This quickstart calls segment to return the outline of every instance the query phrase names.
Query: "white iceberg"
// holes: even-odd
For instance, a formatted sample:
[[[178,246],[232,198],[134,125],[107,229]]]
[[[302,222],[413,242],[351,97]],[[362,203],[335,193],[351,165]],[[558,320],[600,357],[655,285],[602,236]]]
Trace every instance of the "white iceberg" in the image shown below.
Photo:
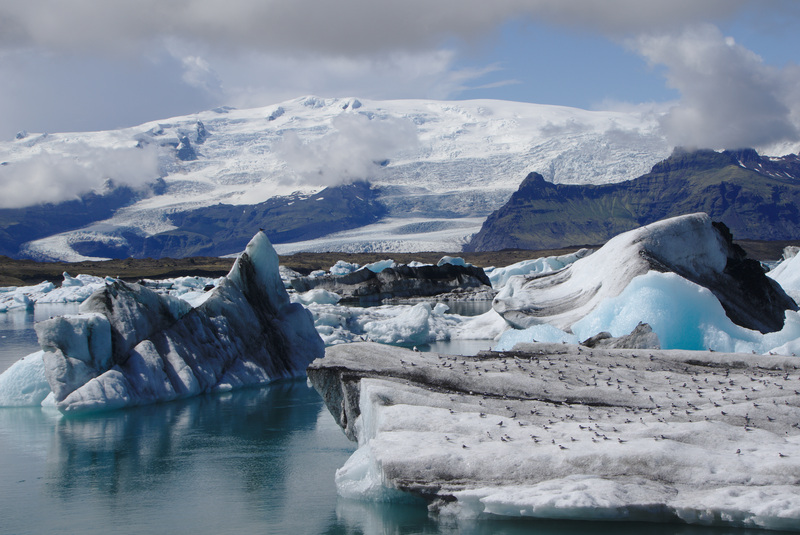
[[[796,247],[787,247],[784,252],[784,258],[775,268],[768,272],[767,276],[778,282],[781,286],[796,302],[800,302],[800,256]]]
[[[436,342],[459,340],[494,340],[511,327],[493,310],[478,316],[465,316],[447,313],[447,306],[443,303],[434,303],[423,302],[412,305],[387,305],[372,307],[351,307],[328,304],[311,303],[307,306],[313,315],[315,327],[327,346],[357,341],[369,340],[398,345],[419,345]]]
[[[511,277],[493,301],[493,308],[516,328],[522,329],[545,323],[585,339],[603,330],[617,330],[617,335],[626,334],[640,322],[654,323],[653,328],[666,341],[661,347],[680,347],[686,349],[707,349],[715,337],[709,330],[723,331],[722,338],[749,337],[739,326],[765,334],[787,329],[786,311],[795,311],[798,307],[776,282],[766,277],[757,262],[744,258],[744,253],[732,244],[726,230],[714,224],[706,214],[694,214],[661,221],[618,235],[591,256],[580,258],[563,269],[550,273]],[[692,331],[683,337],[694,336],[689,345],[676,340],[682,336],[679,331],[690,323]],[[721,320],[718,310],[722,310],[730,320]],[[734,342],[720,349],[738,349]],[[692,308],[699,304],[700,310]]]
[[[575,253],[524,260],[504,267],[494,268],[490,271],[487,270],[487,274],[491,282],[494,289],[498,290],[505,286],[511,277],[516,276],[526,276],[552,273],[563,269],[577,260],[592,253],[592,250],[586,249],[581,249]]]

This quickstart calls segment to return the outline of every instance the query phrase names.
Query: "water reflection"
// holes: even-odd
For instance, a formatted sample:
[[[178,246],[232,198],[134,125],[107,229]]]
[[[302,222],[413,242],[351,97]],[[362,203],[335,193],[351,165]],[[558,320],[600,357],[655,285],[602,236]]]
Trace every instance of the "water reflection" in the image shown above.
[[[268,488],[272,499],[281,499],[286,495],[287,479],[290,475],[286,457],[291,454],[291,444],[298,433],[314,431],[319,406],[309,407],[301,392],[309,390],[306,385],[295,381],[272,386],[265,389],[247,390],[221,396],[205,396],[180,402],[149,406],[78,418],[64,418],[58,422],[48,460],[48,474],[55,483],[52,492],[66,499],[73,494],[74,489],[90,487],[112,499],[118,494],[145,491],[158,492],[160,487],[172,484],[173,476],[199,470],[198,483],[208,484],[205,472],[223,474],[228,478],[242,483],[243,496],[250,496]],[[300,398],[288,403],[286,397]]]
[[[4,478],[0,482],[0,498],[10,512],[2,527],[13,533],[35,533],[58,529],[68,532],[177,532],[208,533],[215,532],[322,533],[335,517],[336,494],[333,475],[354,449],[325,409],[318,395],[302,381],[291,381],[253,390],[71,418],[61,418],[38,409],[0,409],[0,445]]]

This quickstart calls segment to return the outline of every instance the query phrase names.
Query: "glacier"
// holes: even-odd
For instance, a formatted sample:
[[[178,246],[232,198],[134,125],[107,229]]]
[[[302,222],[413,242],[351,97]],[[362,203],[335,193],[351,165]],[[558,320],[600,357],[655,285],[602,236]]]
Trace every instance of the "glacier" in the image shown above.
[[[28,242],[24,247],[27,255],[73,261],[100,257],[81,253],[79,243],[96,242],[124,249],[127,235],[148,236],[176,228],[170,215],[199,206],[254,204],[272,198],[314,194],[337,180],[368,180],[379,190],[379,201],[388,208],[387,218],[365,229],[353,229],[322,240],[277,246],[280,254],[331,247],[339,251],[459,251],[488,215],[506,201],[529,172],[538,171],[556,183],[600,183],[624,181],[648,172],[652,165],[668,156],[673,149],[659,133],[658,113],[583,110],[563,107],[488,100],[455,101],[359,99],[361,106],[353,109],[350,98],[326,98],[306,96],[259,108],[210,110],[187,116],[167,118],[124,129],[100,132],[34,134],[19,140],[0,142],[5,174],[49,160],[70,161],[89,153],[112,159],[116,153],[155,153],[157,165],[151,176],[163,180],[163,191],[116,211],[112,217],[80,228]],[[177,145],[189,140],[197,159],[180,159]],[[372,137],[390,142],[374,143]],[[111,177],[124,184],[124,177]]]
[[[324,346],[314,327],[312,316],[301,304],[291,302],[279,273],[277,256],[265,234],[259,233],[254,237],[226,277],[210,291],[202,303],[194,307],[186,300],[158,293],[144,286],[112,279],[79,306],[79,314],[60,316],[37,323],[35,327],[43,351],[27,357],[0,376],[0,398],[4,405],[51,403],[63,413],[105,410],[170,400],[303,375],[306,365],[323,354]],[[44,390],[40,387],[42,369],[51,392],[43,399]]]
[[[309,379],[322,396],[335,420],[359,448],[335,474],[339,494],[348,498],[397,502],[423,498],[440,518],[483,515],[594,520],[663,521],[800,531],[800,395],[800,361],[793,357],[657,350],[591,349],[562,343],[520,345],[513,351],[465,357],[418,352],[365,342],[330,347],[308,370]]]

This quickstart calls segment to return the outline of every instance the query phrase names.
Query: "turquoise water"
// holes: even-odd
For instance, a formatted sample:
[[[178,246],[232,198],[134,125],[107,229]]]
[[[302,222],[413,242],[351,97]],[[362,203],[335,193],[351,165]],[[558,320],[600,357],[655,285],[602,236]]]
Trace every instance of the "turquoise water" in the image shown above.
[[[337,498],[333,475],[354,450],[323,405],[319,396],[302,381],[277,383],[269,387],[68,419],[38,408],[0,409],[0,534],[106,534],[162,533],[181,534],[521,534],[566,535],[589,534],[720,535],[768,532],[727,529],[694,528],[680,525],[484,519],[456,520],[429,517],[426,507],[353,502]],[[15,360],[19,351],[30,352],[37,346],[32,331],[33,314],[0,315],[0,372]]]

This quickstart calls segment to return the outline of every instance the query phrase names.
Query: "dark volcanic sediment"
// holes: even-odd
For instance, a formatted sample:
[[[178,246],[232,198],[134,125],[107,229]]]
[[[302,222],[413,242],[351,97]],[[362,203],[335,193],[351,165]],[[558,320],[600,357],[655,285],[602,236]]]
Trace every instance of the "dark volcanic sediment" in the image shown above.
[[[316,288],[323,289],[338,294],[346,301],[358,301],[364,303],[376,303],[386,299],[432,296],[448,292],[491,291],[491,283],[483,269],[473,266],[463,266],[446,263],[440,266],[431,265],[414,267],[405,265],[400,265],[375,273],[368,269],[361,269],[345,275],[330,275],[293,279],[291,283],[294,289],[300,292],[305,292]]]

